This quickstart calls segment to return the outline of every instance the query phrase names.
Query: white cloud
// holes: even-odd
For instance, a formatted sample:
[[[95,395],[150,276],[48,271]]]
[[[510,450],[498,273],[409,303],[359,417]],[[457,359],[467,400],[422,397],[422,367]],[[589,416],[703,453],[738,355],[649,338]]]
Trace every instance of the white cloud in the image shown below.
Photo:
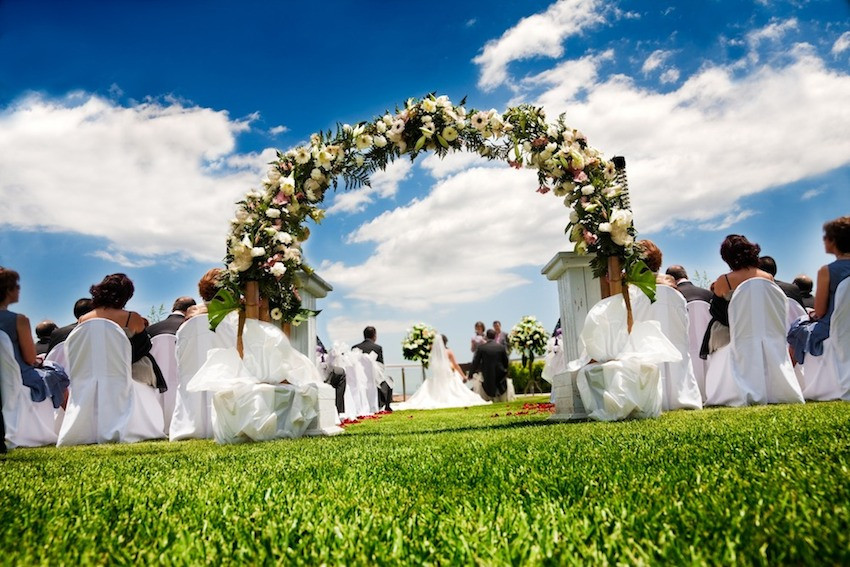
[[[363,210],[374,201],[374,197],[387,198],[394,197],[398,190],[399,183],[408,177],[412,168],[411,163],[405,156],[389,164],[385,170],[376,172],[371,175],[371,186],[366,186],[353,190],[336,193],[332,204],[327,210],[328,215],[343,213],[355,213]]]
[[[762,28],[750,31],[746,36],[747,42],[752,50],[756,48],[764,41],[774,42],[783,38],[789,31],[798,29],[798,22],[796,18],[792,18],[782,22],[774,20],[769,24]]]
[[[421,167],[428,171],[433,178],[440,179],[474,166],[479,167],[496,166],[503,166],[503,163],[490,161],[473,152],[457,152],[446,155],[443,159],[435,154],[430,154],[420,162]]]
[[[836,40],[831,49],[831,53],[834,55],[838,55],[850,48],[850,31],[845,32]]]
[[[823,193],[823,188],[817,188],[815,189],[811,189],[806,191],[801,195],[800,199],[804,201],[809,200]]]
[[[203,261],[219,261],[223,255],[227,223],[237,199],[258,180],[267,160],[262,154],[234,155],[236,136],[249,128],[249,122],[229,119],[227,113],[173,102],[165,104],[150,101],[126,108],[96,95],[77,92],[61,100],[51,100],[36,94],[19,100],[0,112],[0,197],[4,205],[0,210],[0,224],[28,230],[68,231],[107,239],[109,249],[95,254],[129,266],[163,255],[179,255]],[[146,260],[130,260],[132,254]]]
[[[99,250],[91,253],[90,255],[119,265],[126,268],[142,268],[151,266],[156,264],[155,260],[147,259],[132,259],[123,253],[109,250]]]
[[[649,55],[642,65],[642,73],[647,74],[662,66],[673,52],[662,50],[656,50]]]
[[[850,99],[850,76],[827,68],[808,45],[797,45],[786,51],[788,63],[774,67],[767,65],[745,67],[706,65],[671,92],[661,93],[637,86],[633,80],[620,74],[588,83],[582,97],[566,98],[563,93],[575,90],[564,86],[556,72],[542,73],[536,76],[538,93],[533,103],[545,106],[550,116],[567,111],[569,124],[586,132],[591,143],[608,155],[624,155],[627,159],[632,199],[639,231],[653,231],[672,224],[674,220],[706,222],[725,217],[741,198],[832,170],[850,163],[850,112],[845,102]],[[578,60],[600,66],[601,60]],[[596,76],[598,72],[587,69],[585,76]],[[532,88],[531,80],[523,85]]]
[[[699,229],[707,231],[718,231],[725,230],[741,221],[746,219],[756,214],[756,212],[751,210],[743,210],[739,211],[734,211],[727,214],[722,218],[713,222],[703,223],[697,226]]]
[[[506,31],[499,39],[487,42],[482,51],[473,61],[481,67],[479,86],[485,90],[492,90],[505,82],[508,78],[507,68],[510,62],[532,58],[536,56],[559,57],[563,54],[563,41],[572,36],[577,35],[597,24],[605,22],[600,0],[559,0],[545,11],[522,19],[512,28]]]
[[[342,262],[326,262],[319,268],[322,275],[349,300],[362,300],[406,310],[420,310],[442,305],[484,301],[506,290],[528,282],[515,272],[520,267],[542,265],[557,251],[568,246],[563,230],[568,221],[561,199],[536,194],[537,182],[535,173],[529,170],[519,171],[505,167],[500,169],[475,167],[438,181],[427,197],[383,214],[363,225],[349,237],[352,242],[374,244],[374,254],[361,264],[348,265]]]
[[[289,131],[289,127],[282,125],[278,125],[269,129],[269,133],[272,135],[278,135]]]
[[[673,83],[679,80],[680,75],[680,71],[673,67],[671,67],[664,71],[659,77],[661,82],[665,84]]]

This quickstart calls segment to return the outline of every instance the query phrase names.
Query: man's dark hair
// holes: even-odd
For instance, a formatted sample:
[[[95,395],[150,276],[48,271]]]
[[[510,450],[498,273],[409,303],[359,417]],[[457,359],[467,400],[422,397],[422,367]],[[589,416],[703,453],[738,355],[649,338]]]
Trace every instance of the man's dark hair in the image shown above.
[[[775,277],[777,272],[777,268],[775,260],[770,256],[763,256],[759,258],[759,269],[764,271]]]
[[[79,298],[75,303],[73,309],[74,317],[77,319],[88,313],[93,310],[92,299],[90,298]]]
[[[37,324],[35,328],[35,332],[36,336],[40,339],[48,339],[53,331],[57,329],[57,325],[52,321],[46,320]]]
[[[666,274],[674,278],[675,280],[688,279],[687,273],[684,267],[680,265],[672,265],[666,269]]]
[[[486,338],[489,340],[494,340],[496,337],[496,333],[494,329],[488,329],[486,332]]]
[[[376,337],[376,331],[375,327],[371,326],[367,326],[364,330],[363,333],[364,339],[368,340],[372,340],[374,341]]]
[[[800,274],[792,281],[799,289],[803,295],[807,295],[811,294],[813,287],[813,283],[812,279],[808,276]]]
[[[196,305],[196,301],[192,298],[187,296],[183,296],[176,299],[174,303],[172,308],[172,312],[179,311],[184,313],[192,306]]]

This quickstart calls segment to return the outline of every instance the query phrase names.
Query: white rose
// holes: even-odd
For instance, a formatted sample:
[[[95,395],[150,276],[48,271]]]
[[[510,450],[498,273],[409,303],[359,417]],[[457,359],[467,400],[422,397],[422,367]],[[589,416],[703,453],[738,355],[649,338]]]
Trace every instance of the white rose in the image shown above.
[[[275,262],[272,266],[269,271],[272,275],[279,278],[284,275],[286,271],[286,266],[281,262]]]
[[[281,176],[280,171],[276,168],[270,168],[267,174],[268,179],[272,184],[276,184],[279,180]]]
[[[355,141],[355,146],[356,144],[357,149],[362,150],[370,148],[372,145],[373,140],[371,135],[365,133],[358,135]]]
[[[581,193],[586,196],[592,195],[593,194],[595,190],[593,186],[591,185],[586,185],[581,188]]]
[[[381,120],[385,123],[386,126],[392,126],[393,123],[395,119],[392,115],[388,114],[385,114],[382,118]]]
[[[249,216],[248,212],[241,208],[236,211],[235,216],[237,221],[241,223],[245,222]]]
[[[450,126],[446,126],[442,132],[442,137],[448,142],[452,142],[458,139],[459,134],[456,128]]]
[[[373,140],[374,142],[375,147],[380,148],[382,148],[386,146],[388,142],[387,141],[386,137],[382,135],[376,135]],[[379,124],[383,124],[382,122]]]
[[[253,247],[251,251],[251,256],[254,257],[260,257],[265,255],[266,251],[264,247]]]
[[[570,209],[569,216],[569,218],[570,222],[574,224],[578,222],[579,218],[578,214],[574,209]]]
[[[281,211],[278,209],[274,208],[270,208],[266,210],[266,216],[270,218],[275,219],[279,218],[281,215]]]
[[[605,222],[599,224],[598,229],[599,232],[611,233],[612,231],[612,227],[611,223]]]
[[[378,133],[383,133],[387,131],[387,125],[385,121],[383,120],[379,120],[379,121],[375,123],[375,128]]]
[[[283,254],[284,261],[296,261],[296,262],[300,261],[300,252],[297,248],[291,247],[285,250]]]
[[[319,183],[315,179],[310,178],[310,179],[305,180],[304,187],[305,191],[310,192],[314,192],[320,189]]]
[[[283,244],[287,244],[287,245],[291,243],[293,239],[289,233],[285,232],[278,232],[275,237],[277,241]]]
[[[311,179],[316,181],[319,182],[324,181],[325,177],[325,176],[319,168],[314,168],[311,172]]]
[[[302,165],[307,163],[311,158],[311,154],[310,150],[304,147],[298,147],[295,152],[295,159],[296,163]]]
[[[615,226],[624,228],[630,226],[633,219],[633,215],[631,211],[622,209],[614,209],[611,214],[610,221]]]

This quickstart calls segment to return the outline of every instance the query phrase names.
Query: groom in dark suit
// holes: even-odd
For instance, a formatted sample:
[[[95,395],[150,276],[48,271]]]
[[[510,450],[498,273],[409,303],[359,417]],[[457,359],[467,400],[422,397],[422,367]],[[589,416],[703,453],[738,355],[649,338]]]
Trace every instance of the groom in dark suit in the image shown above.
[[[676,288],[685,298],[687,302],[698,300],[710,302],[712,297],[711,291],[697,286],[689,280],[686,270],[681,265],[673,265],[666,270],[666,274],[674,278],[676,282]]]
[[[366,355],[374,351],[377,355],[377,362],[383,365],[384,361],[382,347],[375,342],[377,337],[376,329],[372,326],[368,326],[363,330],[364,341],[351,347],[359,349]],[[379,408],[383,407],[385,411],[392,411],[390,404],[392,401],[392,388],[385,380],[378,385],[378,402]]]
[[[492,329],[488,329],[486,333],[487,341],[477,347],[472,364],[468,372],[470,381],[476,372],[481,372],[483,377],[483,388],[488,397],[495,401],[501,401],[500,399],[507,392],[507,378],[509,362],[506,347],[496,341],[496,332]]]

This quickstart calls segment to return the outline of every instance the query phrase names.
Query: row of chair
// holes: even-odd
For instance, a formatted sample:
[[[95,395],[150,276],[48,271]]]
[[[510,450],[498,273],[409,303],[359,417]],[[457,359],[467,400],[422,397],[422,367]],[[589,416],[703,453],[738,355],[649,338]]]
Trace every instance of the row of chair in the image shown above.
[[[344,411],[339,414],[342,419],[354,419],[375,414],[379,411],[378,388],[381,382],[388,380],[381,364],[377,362],[377,353],[366,354],[358,349],[350,349],[347,345],[337,342],[325,357],[325,364],[342,368],[345,372],[346,387],[344,394]]]

